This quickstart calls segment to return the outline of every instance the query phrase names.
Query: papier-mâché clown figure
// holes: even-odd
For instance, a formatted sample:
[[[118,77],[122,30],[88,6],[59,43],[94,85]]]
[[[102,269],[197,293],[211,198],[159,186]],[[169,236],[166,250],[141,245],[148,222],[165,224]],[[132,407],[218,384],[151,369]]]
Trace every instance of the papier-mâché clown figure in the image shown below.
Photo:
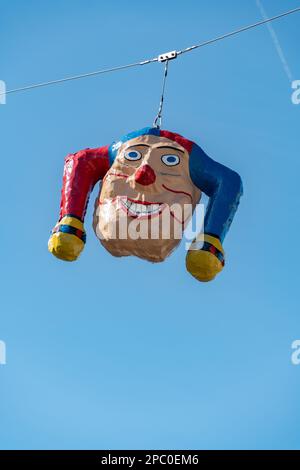
[[[237,209],[242,191],[241,177],[235,172],[210,158],[198,145],[175,133],[150,127],[130,133],[111,145],[92,149],[86,149],[67,156],[65,161],[59,221],[54,228],[48,244],[50,253],[63,260],[70,261],[76,260],[84,247],[86,236],[83,224],[90,193],[97,182],[101,182],[99,195],[96,201],[93,226],[96,234],[103,246],[114,256],[124,256],[133,255],[154,262],[161,262],[170,254],[180,241],[171,229],[169,238],[162,236],[161,232],[155,237],[136,238],[118,236],[116,230],[126,216],[127,226],[134,220],[140,222],[146,219],[151,222],[160,221],[168,212],[171,218],[176,218],[171,208],[175,204],[180,207],[190,204],[193,211],[200,200],[202,191],[210,198],[205,215],[203,232],[190,247],[186,256],[186,268],[197,279],[204,282],[212,280],[224,267],[224,252],[222,244]],[[181,219],[182,230],[186,227],[187,220]],[[200,249],[195,248],[195,243],[202,242]]]

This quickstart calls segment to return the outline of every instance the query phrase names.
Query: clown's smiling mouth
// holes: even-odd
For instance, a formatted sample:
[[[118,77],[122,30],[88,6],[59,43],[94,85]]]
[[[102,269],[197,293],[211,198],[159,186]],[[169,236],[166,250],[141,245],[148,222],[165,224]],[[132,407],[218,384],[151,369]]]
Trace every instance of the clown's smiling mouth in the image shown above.
[[[124,211],[127,215],[133,218],[137,218],[141,219],[152,218],[159,216],[169,205],[165,203],[151,202],[131,199],[124,196],[117,196],[112,199],[107,199],[103,201],[99,201],[99,206],[107,206],[114,205],[116,209],[120,209]],[[183,226],[190,217],[189,215],[184,221],[177,217],[175,213],[170,209],[170,215],[178,222]]]
[[[144,201],[137,201],[132,199],[126,198],[120,198],[121,206],[124,211],[131,217],[153,217],[159,215],[165,207],[165,204],[157,203],[152,203]]]

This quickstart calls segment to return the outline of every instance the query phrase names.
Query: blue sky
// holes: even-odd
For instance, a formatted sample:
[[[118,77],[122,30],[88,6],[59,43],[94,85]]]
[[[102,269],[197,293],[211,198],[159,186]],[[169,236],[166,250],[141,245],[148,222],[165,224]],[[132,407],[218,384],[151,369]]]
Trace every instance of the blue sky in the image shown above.
[[[0,106],[1,192],[2,207],[1,256],[0,338],[7,344],[7,365],[0,367],[0,449],[227,449],[300,448],[299,368],[291,364],[291,343],[300,337],[299,280],[300,251],[296,248],[299,229],[299,106],[291,104],[291,88],[265,26],[178,58],[170,64],[165,106],[164,127],[196,141],[215,159],[241,173],[244,183],[244,197],[224,245],[227,256],[227,267],[214,283],[198,284],[185,270],[183,245],[164,264],[154,265],[134,258],[114,259],[100,246],[91,228],[94,192],[86,219],[88,242],[78,263],[61,263],[47,252],[48,235],[58,216],[63,159],[66,154],[83,148],[109,144],[125,133],[152,124],[158,105],[163,66],[157,64],[8,96],[6,106]],[[1,3],[0,26],[0,77],[11,88],[132,62],[197,43],[260,19],[255,0],[165,1],[139,2],[66,0],[47,2],[13,0]],[[300,14],[274,24],[295,79],[299,79]],[[263,0],[270,16],[300,5],[299,0]]]

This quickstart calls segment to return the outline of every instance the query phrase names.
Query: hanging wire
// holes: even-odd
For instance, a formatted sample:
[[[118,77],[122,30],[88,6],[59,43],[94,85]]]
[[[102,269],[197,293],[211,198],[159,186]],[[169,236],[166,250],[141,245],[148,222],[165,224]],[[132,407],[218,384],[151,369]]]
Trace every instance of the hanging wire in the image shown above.
[[[19,92],[52,85],[84,78],[125,69],[141,66],[159,61],[159,57],[154,57],[156,58],[148,59],[143,61],[125,65],[118,66],[111,68],[78,75],[68,77],[56,80],[25,86],[0,93],[0,96]],[[292,14],[296,13],[300,11],[300,7],[299,7],[278,15],[233,31],[218,37],[184,49],[179,51],[177,51],[177,55],[183,54],[191,51],[217,42],[257,27],[271,22]]]
[[[6,93],[0,93],[2,94],[9,94],[24,91],[56,84],[80,79],[93,76],[112,72],[126,69],[138,66],[146,65],[147,64],[158,61],[158,58],[154,58],[152,59],[146,60],[139,62],[134,63],[115,67],[107,69],[104,69],[96,71],[78,75],[68,77],[41,83],[35,84],[14,89],[6,91]]]
[[[296,8],[288,11],[273,17],[268,18],[256,23],[240,28],[236,30],[215,38],[201,43],[187,48],[177,52],[178,55],[183,54],[202,47],[209,45],[241,33],[271,22],[300,11],[300,7]]]
[[[168,66],[169,60],[166,60],[165,65],[163,79],[162,91],[161,96],[158,112],[155,118],[153,125],[153,127],[160,129],[162,125],[162,115],[164,100],[165,89],[167,76],[168,74]]]

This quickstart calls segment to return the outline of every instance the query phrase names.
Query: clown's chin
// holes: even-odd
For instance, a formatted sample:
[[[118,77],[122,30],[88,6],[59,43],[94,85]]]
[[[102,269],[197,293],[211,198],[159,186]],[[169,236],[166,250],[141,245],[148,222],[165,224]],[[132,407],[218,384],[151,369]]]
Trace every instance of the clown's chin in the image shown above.
[[[182,235],[182,224],[175,225],[173,217],[170,218],[171,223],[167,224],[165,219],[160,215],[154,218],[136,218],[130,217],[122,211],[118,211],[114,218],[104,206],[98,206],[94,214],[93,227],[97,237],[108,252],[114,256],[118,257],[129,256],[135,256],[151,262],[162,262],[168,257],[180,242]]]
[[[108,240],[100,239],[101,243],[110,254],[117,257],[130,256],[135,256],[150,262],[156,263],[164,261],[172,252],[176,248],[178,241],[174,245],[174,241],[168,240],[153,240],[150,245],[149,241],[141,240]]]

